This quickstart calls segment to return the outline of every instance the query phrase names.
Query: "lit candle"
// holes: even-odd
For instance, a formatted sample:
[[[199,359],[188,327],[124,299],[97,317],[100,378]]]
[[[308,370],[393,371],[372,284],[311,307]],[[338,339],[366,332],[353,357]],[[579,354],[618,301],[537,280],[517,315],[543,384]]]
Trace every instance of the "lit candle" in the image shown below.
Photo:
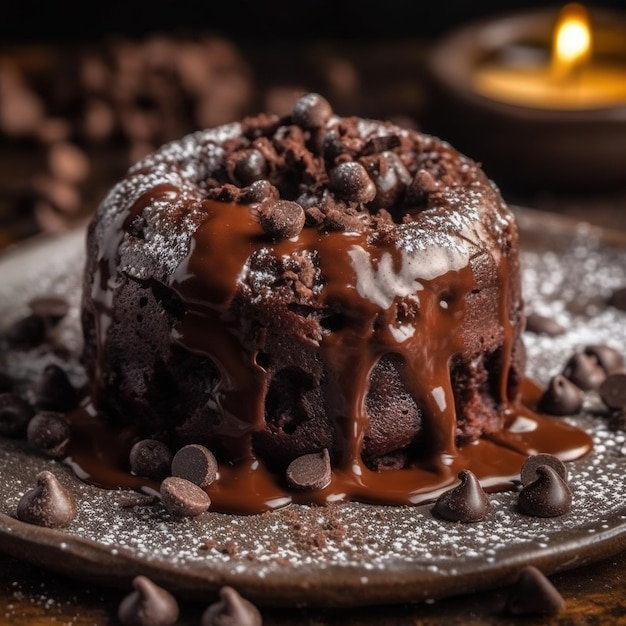
[[[582,109],[599,108],[626,104],[626,62],[619,63],[617,59],[603,60],[593,58],[593,34],[587,11],[580,4],[568,4],[560,11],[554,29],[550,60],[530,61],[522,53],[513,51],[509,60],[489,60],[477,67],[473,76],[473,88],[483,96],[506,103],[538,108],[561,109]]]

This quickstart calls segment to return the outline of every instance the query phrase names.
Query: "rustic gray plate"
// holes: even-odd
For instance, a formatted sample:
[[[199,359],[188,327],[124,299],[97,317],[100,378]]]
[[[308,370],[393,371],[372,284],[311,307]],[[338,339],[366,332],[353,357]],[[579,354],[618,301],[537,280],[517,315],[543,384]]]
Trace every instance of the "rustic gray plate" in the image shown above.
[[[79,481],[67,466],[36,455],[19,441],[0,438],[0,550],[77,578],[127,589],[134,575],[144,574],[183,597],[202,599],[225,584],[232,584],[258,605],[334,607],[387,604],[447,597],[509,584],[523,565],[534,564],[548,574],[599,560],[626,548],[626,433],[608,429],[606,416],[596,414],[597,403],[590,395],[583,414],[570,420],[591,432],[596,448],[591,456],[568,465],[573,496],[573,509],[562,517],[545,519],[523,516],[517,512],[515,492],[490,495],[492,510],[485,522],[461,525],[435,519],[428,507],[388,507],[353,503],[322,507],[291,506],[286,509],[254,516],[235,516],[209,512],[196,518],[174,520],[158,503],[128,508],[122,505],[129,493],[99,489]],[[626,235],[605,231],[556,216],[516,208],[523,242],[522,264],[527,308],[555,318],[568,330],[556,339],[526,333],[530,376],[545,381],[562,367],[566,358],[576,349],[591,343],[607,343],[626,353],[626,313],[604,305],[613,289],[626,284]],[[79,230],[51,239],[40,239],[6,253],[0,261],[0,315],[4,326],[25,313],[29,299],[38,295],[58,294],[68,298],[73,308],[58,330],[59,341],[77,353],[79,348],[78,311],[84,232]],[[23,523],[14,518],[17,502],[43,468],[52,471],[75,493],[79,514],[65,530],[52,530]],[[0,368],[22,377],[32,376],[55,355],[34,351],[19,358],[0,354]],[[71,374],[79,384],[82,373],[76,362]]]

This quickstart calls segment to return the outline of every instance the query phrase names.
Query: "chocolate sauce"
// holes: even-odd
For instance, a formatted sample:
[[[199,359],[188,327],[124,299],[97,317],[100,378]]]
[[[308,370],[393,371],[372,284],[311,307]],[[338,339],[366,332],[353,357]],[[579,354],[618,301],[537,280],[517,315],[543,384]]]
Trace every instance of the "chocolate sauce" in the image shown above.
[[[499,269],[490,285],[476,280],[476,268],[490,252],[462,232],[450,234],[447,246],[433,247],[417,222],[395,226],[415,247],[355,232],[323,232],[305,227],[296,238],[274,241],[264,233],[251,207],[205,200],[201,205],[206,217],[193,236],[188,255],[172,275],[168,285],[186,306],[186,312],[173,326],[170,340],[178,347],[203,356],[216,365],[220,378],[212,393],[221,420],[211,435],[228,457],[220,461],[217,479],[207,488],[212,510],[249,514],[277,508],[293,502],[325,504],[353,500],[383,504],[408,505],[431,501],[456,482],[460,470],[471,470],[486,490],[511,489],[525,459],[531,454],[550,453],[564,460],[579,458],[592,450],[589,435],[567,423],[536,414],[511,381],[512,354],[519,335],[516,283],[519,269],[516,255],[486,260]],[[316,305],[341,312],[347,321],[341,328],[324,333],[318,351],[328,374],[325,403],[334,432],[331,482],[321,490],[299,492],[288,488],[285,477],[272,473],[254,450],[253,435],[265,428],[265,400],[271,373],[256,361],[257,351],[243,342],[241,326],[230,310],[251,255],[260,250],[279,259],[307,251],[316,251],[323,285],[313,296]],[[500,419],[498,427],[467,444],[457,445],[457,410],[450,365],[458,354],[470,361],[479,349],[468,345],[468,328],[472,324],[469,295],[490,287],[498,293],[498,309],[492,313],[500,338],[492,385]],[[362,451],[370,420],[364,408],[371,372],[381,358],[389,353],[401,357],[401,380],[421,410],[423,426],[415,456],[404,469],[373,471],[363,462]],[[70,462],[83,471],[85,479],[101,486],[158,489],[158,485],[129,474],[127,452],[136,433],[107,426],[95,413],[84,407],[75,413]],[[120,220],[115,237],[99,262],[99,280],[94,281],[92,295],[96,308],[99,361],[106,357],[106,331],[112,315],[111,282],[116,280],[116,254],[128,220],[160,196],[176,196],[176,188],[163,185],[142,196]],[[398,312],[403,302],[416,316],[406,320]]]

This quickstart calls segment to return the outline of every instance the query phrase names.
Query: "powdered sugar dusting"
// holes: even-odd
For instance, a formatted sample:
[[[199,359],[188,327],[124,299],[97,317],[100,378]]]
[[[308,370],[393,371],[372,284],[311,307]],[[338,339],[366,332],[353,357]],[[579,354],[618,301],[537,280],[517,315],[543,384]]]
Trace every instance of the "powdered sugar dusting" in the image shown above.
[[[174,519],[158,501],[133,507],[123,506],[127,492],[102,490],[78,481],[65,466],[42,458],[27,450],[23,443],[0,439],[1,495],[0,536],[21,531],[13,520],[20,496],[34,484],[36,474],[43,469],[51,470],[77,495],[78,515],[59,537],[59,551],[80,553],[74,542],[88,540],[110,558],[122,558],[135,564],[175,570],[181,580],[216,581],[273,581],[276,594],[305,580],[321,586],[337,581],[330,574],[339,572],[344,580],[354,580],[365,603],[369,584],[383,585],[399,573],[410,578],[420,572],[432,577],[432,587],[423,593],[434,595],[444,579],[512,561],[529,562],[554,549],[563,553],[563,563],[574,557],[589,538],[626,532],[626,433],[608,429],[607,418],[588,413],[568,419],[592,433],[595,449],[590,457],[568,464],[573,500],[572,511],[558,518],[534,518],[517,513],[515,491],[490,495],[491,510],[484,522],[457,525],[433,517],[429,505],[414,507],[389,507],[350,503],[322,507],[290,506],[285,509],[254,516],[234,516],[209,512],[195,518]],[[626,353],[626,313],[604,305],[612,289],[626,285],[626,249],[606,245],[583,227],[572,236],[545,234],[553,242],[549,249],[541,243],[523,250],[521,260],[526,309],[552,316],[567,329],[559,338],[525,334],[529,376],[544,382],[561,368],[570,353],[590,343],[606,343]],[[56,264],[42,262],[49,256],[46,250],[27,252],[25,258],[36,254],[38,261],[21,276],[2,275],[2,314],[7,323],[25,313],[28,299],[50,291],[68,296],[74,310],[68,320],[74,343],[79,342],[77,315],[79,281],[74,275],[83,254],[80,237],[59,251]],[[268,587],[267,602],[279,601]]]

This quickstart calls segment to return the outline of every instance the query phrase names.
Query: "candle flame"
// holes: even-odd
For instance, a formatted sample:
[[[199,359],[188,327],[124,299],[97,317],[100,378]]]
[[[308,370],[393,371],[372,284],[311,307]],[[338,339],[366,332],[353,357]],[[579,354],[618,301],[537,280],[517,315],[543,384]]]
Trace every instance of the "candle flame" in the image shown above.
[[[564,6],[559,13],[554,32],[554,38],[552,54],[552,65],[554,74],[557,79],[562,80],[572,76],[576,70],[583,66],[591,56],[592,44],[591,30],[588,12],[582,4],[572,3]]]

